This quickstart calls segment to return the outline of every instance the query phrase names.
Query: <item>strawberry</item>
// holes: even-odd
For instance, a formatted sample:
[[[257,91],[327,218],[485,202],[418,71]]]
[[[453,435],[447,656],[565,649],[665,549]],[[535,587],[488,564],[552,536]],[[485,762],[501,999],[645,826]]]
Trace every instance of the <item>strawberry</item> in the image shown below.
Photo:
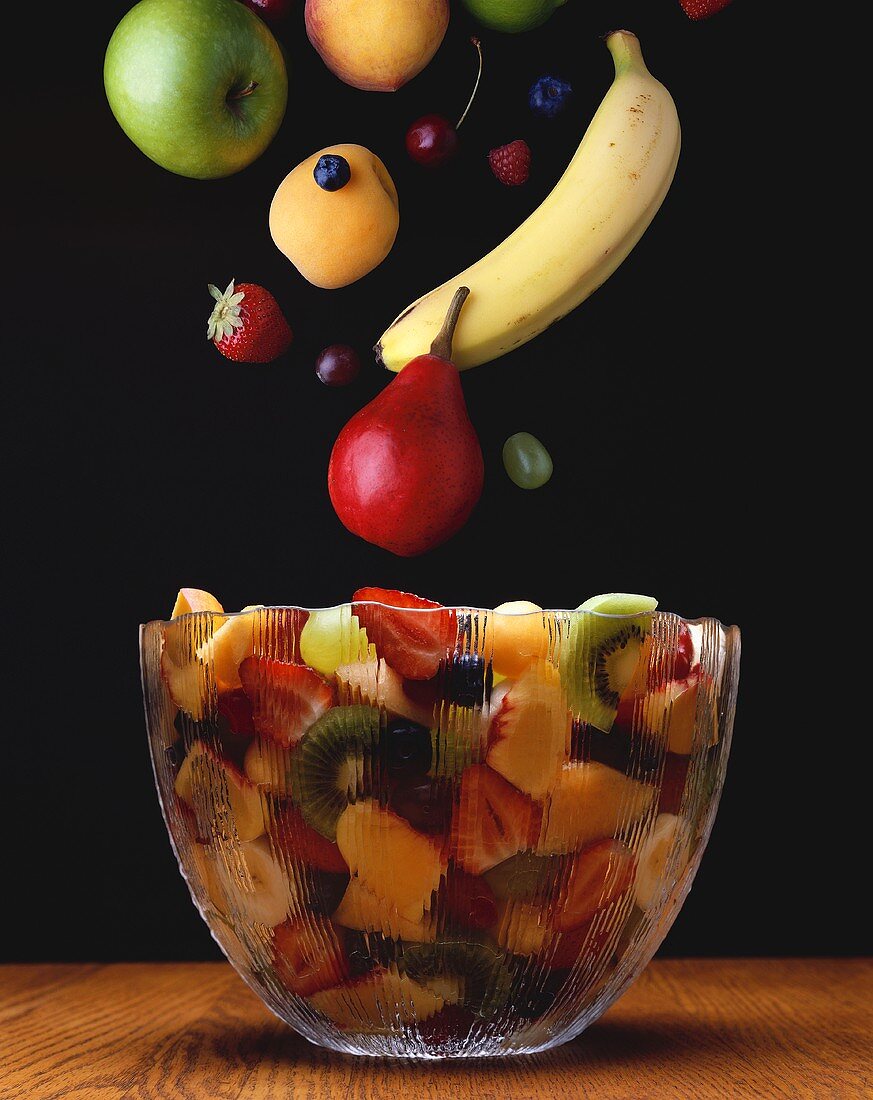
[[[256,284],[242,283],[237,286],[232,279],[223,294],[216,286],[209,284],[209,292],[217,302],[208,320],[207,336],[225,357],[238,362],[261,363],[271,362],[287,351],[293,339],[293,334],[275,298],[264,288]]]
[[[340,985],[349,975],[348,959],[330,922],[318,915],[309,913],[305,919],[288,920],[274,929],[273,937],[274,965],[278,977],[290,992],[302,996],[309,996],[318,991]]]
[[[252,706],[252,725],[256,734],[270,739],[285,748],[300,740],[313,723],[335,703],[335,690],[316,671],[307,666],[284,662],[270,658],[252,656],[245,659],[239,666],[239,674],[243,689]]]
[[[579,853],[575,858],[566,884],[557,903],[553,924],[556,931],[565,932],[576,928],[588,922],[598,910],[604,908],[627,891],[633,882],[636,858],[631,850],[618,841],[608,839],[597,842]]]
[[[509,186],[517,186],[526,182],[529,176],[531,160],[531,151],[527,143],[522,140],[516,140],[508,144],[491,150],[488,155],[489,164],[495,177],[503,184]]]
[[[456,642],[456,614],[439,604],[405,592],[371,587],[357,590],[353,597],[353,611],[366,631],[369,641],[375,645],[378,654],[401,676],[409,680],[428,680],[438,672],[441,663],[446,661]],[[370,603],[382,603],[389,607],[370,606]]]
[[[730,2],[730,0],[680,0],[681,6],[690,19],[695,20],[705,19],[726,7]]]
[[[336,873],[348,873],[348,866],[337,845],[320,834],[305,821],[300,811],[290,803],[286,803],[276,816],[274,829],[272,833],[275,844],[287,858],[305,863],[318,870]]]
[[[519,852],[533,848],[540,831],[541,813],[539,806],[486,765],[474,765],[465,769],[462,776],[459,801],[452,825],[452,849],[457,863],[470,874],[481,874]]]

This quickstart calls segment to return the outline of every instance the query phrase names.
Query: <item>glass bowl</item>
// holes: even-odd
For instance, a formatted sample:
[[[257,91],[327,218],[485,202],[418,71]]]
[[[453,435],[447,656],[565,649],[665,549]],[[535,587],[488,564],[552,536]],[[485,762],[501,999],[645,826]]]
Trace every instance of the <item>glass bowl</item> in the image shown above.
[[[197,908],[233,967],[274,1013],[315,1044],[354,1054],[420,1057],[489,1056],[542,1051],[576,1036],[607,1009],[642,971],[667,933],[691,885],[710,832],[724,779],[734,717],[740,650],[739,631],[711,619],[686,620],[664,611],[626,616],[552,610],[511,616],[477,608],[402,609],[368,602],[310,611],[297,607],[261,607],[234,614],[196,612],[141,627],[141,659],[149,740],[159,797],[173,847]]]

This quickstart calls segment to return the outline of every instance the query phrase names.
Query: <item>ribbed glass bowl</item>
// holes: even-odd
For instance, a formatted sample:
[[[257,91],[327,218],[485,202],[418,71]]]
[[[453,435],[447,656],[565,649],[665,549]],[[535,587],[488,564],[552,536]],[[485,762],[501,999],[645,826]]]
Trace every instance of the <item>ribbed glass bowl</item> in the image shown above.
[[[233,615],[199,612],[141,627],[141,653],[148,732],[158,791],[171,841],[194,902],[229,961],[270,1009],[312,1042],[347,1053],[415,1057],[487,1056],[540,1051],[573,1038],[606,1010],[644,969],[674,920],[693,880],[711,829],[724,779],[735,709],[740,647],[738,628],[659,612],[627,617],[557,610],[510,617],[474,607],[407,611],[370,603],[309,612],[297,607],[259,608]]]

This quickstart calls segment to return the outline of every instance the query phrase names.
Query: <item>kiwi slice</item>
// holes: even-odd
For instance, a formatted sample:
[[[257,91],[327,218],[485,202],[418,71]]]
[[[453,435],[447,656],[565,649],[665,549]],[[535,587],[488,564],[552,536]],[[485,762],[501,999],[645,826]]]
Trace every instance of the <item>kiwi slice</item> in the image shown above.
[[[335,842],[337,822],[344,809],[352,802],[371,794],[376,785],[372,762],[377,758],[380,729],[380,713],[378,709],[360,705],[332,708],[313,725],[299,743],[291,758],[292,796],[307,823],[325,837]]]
[[[483,876],[497,898],[505,900],[529,900],[535,897],[548,897],[560,875],[560,857],[542,856],[527,852],[523,852],[511,857],[487,871]]]
[[[448,975],[463,978],[461,1005],[476,1014],[485,1017],[499,1012],[508,1002],[513,979],[505,961],[505,954],[484,944],[462,940],[447,940],[438,942],[405,947],[399,961],[405,973],[414,980],[426,985],[428,980]]]
[[[570,706],[578,718],[608,733],[614,721],[621,694],[634,675],[645,638],[652,632],[652,614],[657,607],[657,600],[648,596],[620,593],[612,593],[593,597],[581,604],[571,619],[566,658],[562,662],[562,675]]]

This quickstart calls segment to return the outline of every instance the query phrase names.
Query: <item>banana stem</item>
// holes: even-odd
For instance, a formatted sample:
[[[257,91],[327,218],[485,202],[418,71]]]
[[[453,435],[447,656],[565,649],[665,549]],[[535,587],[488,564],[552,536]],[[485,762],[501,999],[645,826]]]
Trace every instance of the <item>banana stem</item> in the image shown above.
[[[430,354],[450,361],[452,357],[452,345],[454,333],[461,310],[471,291],[466,287],[460,287],[455,293],[449,306],[443,325],[431,345]]]
[[[646,68],[641,51],[639,40],[633,32],[621,29],[612,32],[605,37],[606,44],[613,58],[615,69],[617,75],[635,67],[646,72]]]

